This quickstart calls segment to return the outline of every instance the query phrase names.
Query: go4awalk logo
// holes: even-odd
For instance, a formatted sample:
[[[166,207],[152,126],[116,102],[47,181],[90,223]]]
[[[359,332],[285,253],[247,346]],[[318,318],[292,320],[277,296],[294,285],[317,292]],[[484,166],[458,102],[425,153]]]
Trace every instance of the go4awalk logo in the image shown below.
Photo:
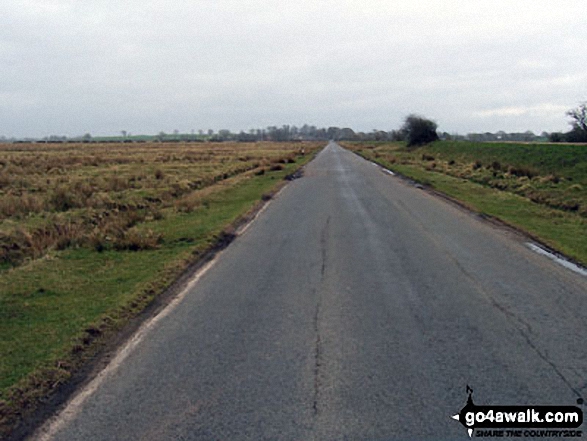
[[[475,405],[472,398],[473,390],[467,385],[468,400],[466,404],[458,414],[451,417],[460,422],[467,430],[470,438],[475,431],[476,437],[488,436],[493,437],[543,437],[553,438],[560,437],[569,438],[582,436],[582,431],[573,429],[579,428],[583,422],[583,412],[578,406],[481,406]],[[582,404],[582,400],[578,399],[578,404]]]

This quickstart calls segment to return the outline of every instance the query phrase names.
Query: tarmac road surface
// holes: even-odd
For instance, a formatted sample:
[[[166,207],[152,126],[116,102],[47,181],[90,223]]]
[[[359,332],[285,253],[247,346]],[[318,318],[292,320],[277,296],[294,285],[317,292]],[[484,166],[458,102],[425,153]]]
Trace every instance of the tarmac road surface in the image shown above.
[[[466,404],[466,385],[473,387],[475,404],[523,405],[576,405],[577,398],[587,394],[587,279],[528,249],[524,240],[402,180],[331,142],[307,168],[304,177],[292,182],[276,197],[258,219],[220,255],[180,302],[150,328],[118,367],[111,368],[98,385],[35,437],[50,440],[263,440],[469,439],[464,427],[450,418]]]

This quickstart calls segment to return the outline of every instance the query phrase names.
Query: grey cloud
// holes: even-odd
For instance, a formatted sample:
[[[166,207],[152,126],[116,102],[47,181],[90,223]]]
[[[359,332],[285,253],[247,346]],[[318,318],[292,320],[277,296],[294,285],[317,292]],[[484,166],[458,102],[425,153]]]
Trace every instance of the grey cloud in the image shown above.
[[[235,1],[231,0],[166,2],[155,0],[117,2],[110,0],[86,2],[71,0],[4,0],[0,6],[0,136],[43,136],[48,134],[115,133],[123,129],[136,133],[155,133],[161,130],[211,128],[245,129],[273,124],[349,125],[359,130],[396,128],[408,112],[420,112],[437,120],[441,130],[462,132],[508,130],[562,130],[568,127],[562,110],[586,99],[584,65],[587,60],[582,5],[563,2],[486,0],[467,2],[452,0],[432,3],[428,1],[300,1],[290,4],[267,0]]]

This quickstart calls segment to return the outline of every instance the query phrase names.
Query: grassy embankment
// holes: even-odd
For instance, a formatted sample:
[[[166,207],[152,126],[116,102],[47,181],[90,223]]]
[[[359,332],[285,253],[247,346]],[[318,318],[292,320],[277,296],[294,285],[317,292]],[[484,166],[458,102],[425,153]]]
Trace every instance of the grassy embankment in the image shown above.
[[[443,141],[410,150],[403,143],[342,143],[346,148],[401,174],[431,187],[462,202],[475,211],[492,216],[529,233],[547,245],[586,265],[587,261],[587,145],[484,143]]]
[[[36,402],[65,380],[113,334],[142,310],[192,263],[221,240],[227,229],[278,186],[286,176],[310,160],[321,144],[230,143],[212,144],[154,144],[67,145],[0,145],[0,426],[6,428],[23,409],[34,407]]]

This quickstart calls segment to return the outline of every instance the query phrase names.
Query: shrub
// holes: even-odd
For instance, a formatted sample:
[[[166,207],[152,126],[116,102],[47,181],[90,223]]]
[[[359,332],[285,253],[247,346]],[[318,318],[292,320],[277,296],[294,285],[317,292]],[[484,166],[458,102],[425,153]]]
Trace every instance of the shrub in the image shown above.
[[[108,180],[108,189],[111,191],[116,192],[123,191],[130,187],[130,185],[128,179],[123,178],[119,176],[113,175],[115,176],[111,176]]]
[[[126,250],[133,251],[157,249],[162,241],[162,234],[156,233],[149,229],[143,230],[136,228],[130,228],[114,241],[114,248],[117,250]]]
[[[170,193],[172,197],[176,198],[184,195],[191,192],[192,191],[192,187],[190,181],[186,180],[182,180],[178,182],[175,182],[171,185],[171,189]]]
[[[512,175],[519,177],[526,177],[531,178],[538,175],[537,171],[529,167],[522,166],[518,167],[510,166],[508,168],[508,172]]]
[[[7,262],[13,265],[17,265],[27,258],[39,258],[45,255],[51,249],[62,250],[79,244],[82,236],[83,228],[83,224],[67,221],[58,221],[56,220],[46,225],[29,231],[22,227],[18,227],[12,234],[0,234],[0,262]]]
[[[95,251],[102,252],[108,249],[110,242],[110,238],[102,231],[97,228],[89,234],[87,238],[87,242]]]
[[[56,187],[49,199],[49,202],[55,211],[65,211],[83,206],[82,200],[80,200],[79,194],[73,191],[65,185]]]
[[[45,208],[43,199],[36,195],[24,193],[24,195],[20,196],[9,194],[0,198],[0,218],[8,218],[13,216],[26,215],[30,213],[41,213]]]
[[[565,137],[567,142],[571,142],[582,143],[587,142],[587,130],[578,127],[574,127],[571,131],[566,134]]]
[[[555,133],[551,133],[548,138],[550,142],[556,143],[565,141],[564,140],[565,136],[562,132],[553,132]]]
[[[23,259],[25,254],[20,245],[15,241],[13,237],[0,231],[0,263],[7,263],[15,265]]]
[[[407,146],[417,146],[426,144],[435,141],[439,139],[438,135],[436,131],[437,127],[436,123],[421,116],[413,114],[407,116],[401,130],[406,134]]]
[[[390,164],[394,164],[398,162],[397,158],[396,157],[392,155],[388,155],[386,158],[387,162]]]
[[[196,209],[201,206],[201,199],[199,195],[195,193],[192,193],[178,199],[174,203],[174,207],[177,212],[190,213]]]
[[[497,171],[501,170],[501,166],[500,162],[496,161],[493,161],[491,165],[491,169],[492,168],[496,171]]]
[[[0,173],[0,189],[9,186],[11,182],[11,180],[8,174],[6,173]]]
[[[151,210],[151,215],[154,221],[155,220],[161,220],[165,218],[165,216],[163,212],[159,209],[157,208],[155,208]]]

